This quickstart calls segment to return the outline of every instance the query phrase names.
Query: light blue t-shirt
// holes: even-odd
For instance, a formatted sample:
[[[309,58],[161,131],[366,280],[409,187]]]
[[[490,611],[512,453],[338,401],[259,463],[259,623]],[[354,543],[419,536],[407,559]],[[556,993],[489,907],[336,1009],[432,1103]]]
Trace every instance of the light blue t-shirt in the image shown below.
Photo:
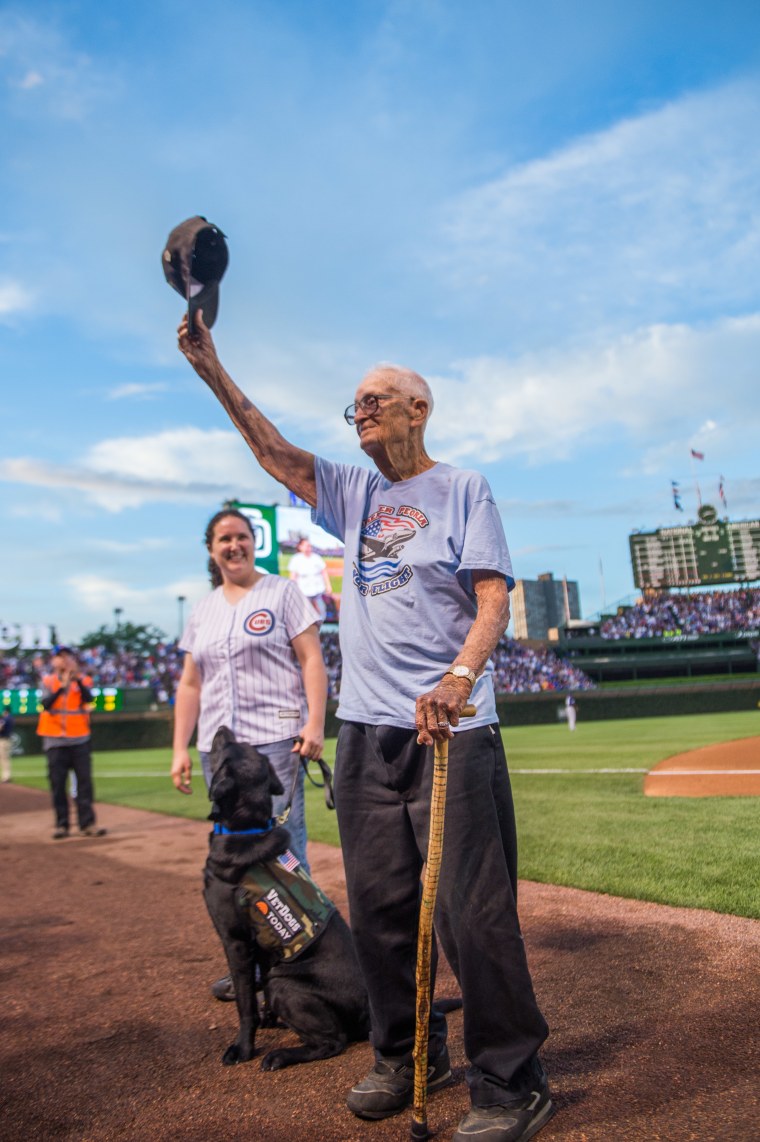
[[[342,677],[338,714],[342,720],[414,728],[416,698],[434,687],[460,651],[478,611],[470,572],[483,569],[504,575],[511,590],[514,584],[511,562],[501,520],[486,480],[480,475],[440,463],[407,481],[391,482],[376,471],[316,459],[317,506],[311,513],[314,521],[346,544],[340,622]],[[497,721],[490,661],[470,697],[478,713],[459,727],[467,729]]]

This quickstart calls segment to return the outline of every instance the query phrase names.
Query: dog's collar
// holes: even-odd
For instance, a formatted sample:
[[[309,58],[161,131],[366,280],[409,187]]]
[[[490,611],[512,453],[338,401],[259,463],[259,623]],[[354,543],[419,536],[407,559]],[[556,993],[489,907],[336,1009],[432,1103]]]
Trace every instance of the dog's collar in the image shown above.
[[[260,835],[270,832],[275,826],[277,822],[274,818],[270,818],[266,827],[260,828],[254,828],[243,830],[231,830],[218,822],[214,823],[213,831],[215,835],[242,836],[240,835]]]

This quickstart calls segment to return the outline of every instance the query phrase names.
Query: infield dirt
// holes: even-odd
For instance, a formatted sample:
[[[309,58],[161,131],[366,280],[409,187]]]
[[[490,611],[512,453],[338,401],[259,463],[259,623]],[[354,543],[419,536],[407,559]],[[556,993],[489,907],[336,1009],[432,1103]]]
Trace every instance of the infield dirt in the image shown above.
[[[713,744],[667,758],[654,767],[645,778],[644,793],[648,796],[669,797],[760,796],[760,736]]]
[[[256,1064],[224,1068],[219,1057],[234,1035],[235,1007],[212,1000],[207,985],[223,971],[221,948],[204,909],[199,880],[207,843],[207,825],[133,810],[99,805],[99,821],[110,829],[105,839],[50,840],[52,817],[46,794],[6,784],[0,788],[4,884],[0,903],[2,1004],[0,1035],[0,1138],[20,1142],[54,1139],[88,1142],[208,1142],[389,1142],[409,1138],[409,1115],[369,1124],[355,1119],[344,1107],[344,1092],[372,1065],[369,1045],[358,1043],[338,1058],[265,1075]],[[543,1051],[559,1113],[540,1134],[541,1142],[711,1142],[718,1139],[753,1142],[760,1136],[757,1087],[760,959],[760,922],[522,882],[520,910],[537,993],[553,1032]],[[450,1015],[450,1045],[456,1083],[430,1100],[429,1121],[441,1142],[450,1137],[467,1106],[461,1013]],[[346,912],[340,851],[313,844],[311,854],[315,878]],[[262,1032],[261,1048],[292,1041],[285,1030]],[[438,994],[455,994],[455,983],[444,964]]]

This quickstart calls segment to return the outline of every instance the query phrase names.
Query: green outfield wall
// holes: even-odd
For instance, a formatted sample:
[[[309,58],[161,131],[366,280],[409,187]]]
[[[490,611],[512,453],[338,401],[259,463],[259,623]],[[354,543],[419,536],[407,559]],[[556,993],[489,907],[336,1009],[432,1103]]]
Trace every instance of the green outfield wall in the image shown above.
[[[677,715],[687,715],[757,709],[760,705],[760,676],[757,680],[703,684],[629,687],[623,690],[594,690],[575,693],[578,721],[612,720]],[[564,704],[564,693],[543,693],[539,694],[502,695],[497,698],[498,719],[502,725],[548,724],[559,721]]]
[[[92,715],[91,722],[93,751],[105,750],[152,748],[162,748],[171,749],[173,729],[173,714],[171,709],[164,708],[154,712]],[[20,749],[24,755],[41,753],[40,740],[36,733],[37,717],[15,717],[14,734],[18,736]]]

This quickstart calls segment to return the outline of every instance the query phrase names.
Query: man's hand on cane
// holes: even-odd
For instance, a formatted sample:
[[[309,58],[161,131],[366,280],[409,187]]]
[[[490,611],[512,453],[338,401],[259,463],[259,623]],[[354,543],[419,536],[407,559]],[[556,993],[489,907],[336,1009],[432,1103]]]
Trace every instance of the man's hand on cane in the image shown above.
[[[416,727],[418,731],[418,744],[429,745],[454,737],[450,726],[457,726],[463,710],[469,701],[471,687],[468,680],[446,675],[434,689],[418,697],[416,701]]]

